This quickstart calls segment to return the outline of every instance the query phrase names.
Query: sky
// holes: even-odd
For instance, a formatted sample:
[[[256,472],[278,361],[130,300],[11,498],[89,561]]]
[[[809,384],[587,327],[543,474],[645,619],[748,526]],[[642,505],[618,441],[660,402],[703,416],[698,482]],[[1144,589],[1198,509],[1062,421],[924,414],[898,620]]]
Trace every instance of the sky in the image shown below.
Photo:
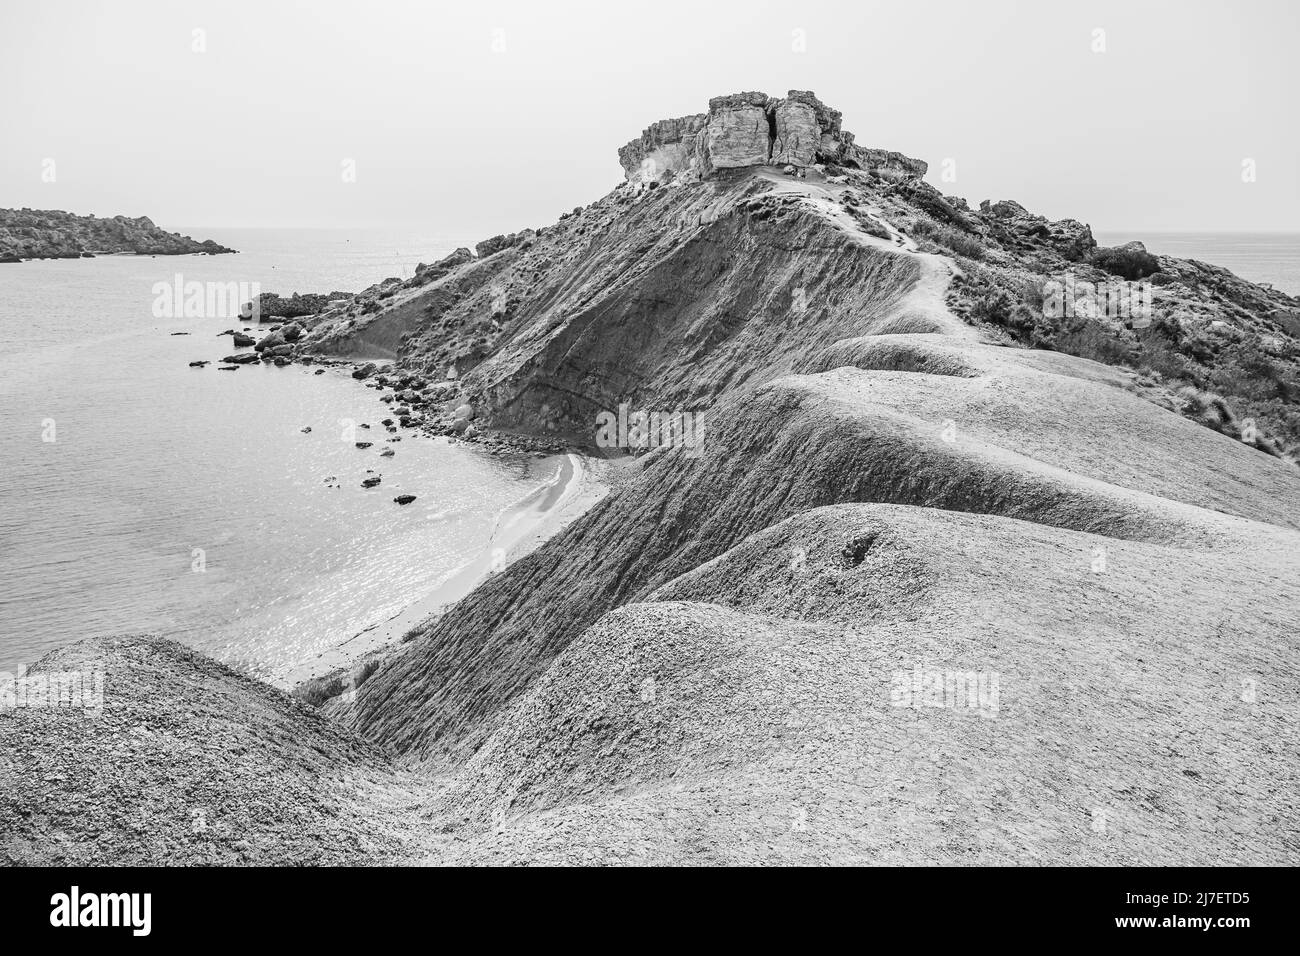
[[[969,201],[1012,199],[1050,218],[1076,217],[1099,231],[1300,230],[1300,132],[1295,101],[1300,85],[1300,5],[1294,0],[1071,2],[1000,2],[696,0],[688,3],[476,2],[91,0],[2,1],[0,15],[0,206],[62,209],[82,214],[148,216],[163,227],[401,227],[484,236],[552,222],[564,211],[597,199],[622,179],[615,151],[656,119],[705,111],[710,96],[745,90],[811,89],[842,114],[859,145],[897,150],[930,162],[929,181]]]

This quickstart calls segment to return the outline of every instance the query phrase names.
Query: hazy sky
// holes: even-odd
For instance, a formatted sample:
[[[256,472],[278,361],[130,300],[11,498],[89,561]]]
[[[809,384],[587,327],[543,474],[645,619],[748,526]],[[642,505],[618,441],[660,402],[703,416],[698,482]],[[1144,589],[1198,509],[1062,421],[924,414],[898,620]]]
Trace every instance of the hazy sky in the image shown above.
[[[562,211],[598,198],[621,179],[615,150],[653,120],[705,110],[710,96],[733,91],[811,89],[842,114],[861,145],[895,149],[929,161],[931,182],[968,200],[1014,198],[1037,213],[1089,221],[1095,230],[1300,229],[1300,4],[1294,0],[1202,2],[765,2],[564,3],[560,2],[244,2],[0,0],[0,205],[148,216],[165,227],[391,225],[473,236],[550,223]],[[1254,161],[1255,182],[1242,182],[1246,160]],[[344,182],[347,160],[354,161],[355,182]],[[944,159],[957,178],[943,182]]]

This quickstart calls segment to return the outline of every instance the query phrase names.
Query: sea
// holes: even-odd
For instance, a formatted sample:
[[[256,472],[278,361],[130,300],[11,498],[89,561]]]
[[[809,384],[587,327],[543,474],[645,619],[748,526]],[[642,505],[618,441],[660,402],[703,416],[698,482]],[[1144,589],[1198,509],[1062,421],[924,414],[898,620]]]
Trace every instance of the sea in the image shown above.
[[[1202,261],[1227,268],[1241,277],[1257,283],[1271,283],[1274,288],[1293,296],[1300,296],[1300,232],[1203,232],[1115,232],[1095,232],[1094,237],[1102,246],[1116,246],[1134,240],[1141,241],[1149,252]]]
[[[231,314],[176,318],[159,302],[160,290],[191,283],[245,283],[273,293],[357,291],[389,276],[410,277],[419,261],[434,261],[471,238],[384,231],[194,229],[180,231],[241,250],[237,256],[118,256],[29,262],[0,266],[0,442],[4,460],[0,492],[0,670],[14,673],[56,647],[94,635],[145,633],[171,637],[267,681],[287,686],[311,659],[427,597],[459,572],[491,555],[502,514],[550,480],[548,471],[564,464],[520,456],[499,459],[470,444],[403,431],[393,443],[380,423],[390,409],[344,368],[251,366],[220,372],[215,361],[236,350],[222,331],[240,325]],[[405,507],[392,500],[401,493],[418,496]],[[362,480],[377,475],[379,486],[363,489]]]
[[[0,448],[0,672],[31,664],[56,647],[94,635],[148,633],[174,638],[262,679],[287,687],[306,667],[357,635],[394,619],[492,555],[504,514],[548,484],[564,463],[491,456],[475,446],[406,433],[391,444],[379,423],[389,408],[344,369],[252,366],[220,372],[215,361],[232,351],[232,315],[168,316],[157,291],[183,283],[256,283],[268,293],[356,291],[390,276],[409,277],[419,262],[434,260],[475,239],[404,231],[191,228],[180,231],[239,249],[239,255],[163,257],[113,256],[0,265]],[[1152,251],[1208,261],[1300,295],[1300,234],[1103,233],[1096,237],[1104,246],[1139,239]],[[392,500],[405,492],[418,497],[405,507]],[[369,490],[361,482],[377,474],[382,482]]]

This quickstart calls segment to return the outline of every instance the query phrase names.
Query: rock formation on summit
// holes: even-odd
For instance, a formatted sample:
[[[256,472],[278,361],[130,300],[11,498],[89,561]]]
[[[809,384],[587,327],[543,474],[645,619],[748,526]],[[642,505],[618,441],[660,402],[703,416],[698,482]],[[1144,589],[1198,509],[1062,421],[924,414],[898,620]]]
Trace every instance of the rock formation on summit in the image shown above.
[[[823,162],[860,170],[872,170],[904,178],[921,178],[927,170],[927,163],[898,153],[855,146],[854,135],[841,129],[841,113],[826,106],[812,92],[791,90],[785,98],[774,98],[760,92],[745,92],[711,98],[708,112],[656,122],[618,152],[627,179],[635,183],[656,182],[675,177],[703,178],[715,170],[772,164],[808,167]]]

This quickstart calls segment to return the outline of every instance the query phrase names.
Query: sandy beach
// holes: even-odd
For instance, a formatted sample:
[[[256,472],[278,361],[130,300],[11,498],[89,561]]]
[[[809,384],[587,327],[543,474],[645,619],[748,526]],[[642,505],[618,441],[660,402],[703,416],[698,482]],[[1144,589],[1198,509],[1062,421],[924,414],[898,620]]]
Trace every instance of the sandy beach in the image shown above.
[[[358,632],[335,647],[298,666],[288,676],[291,685],[347,669],[400,643],[406,634],[429,618],[439,616],[490,575],[501,573],[513,563],[534,550],[588,510],[610,491],[612,464],[607,460],[571,453],[530,460],[530,471],[539,485],[499,513],[491,536],[476,557],[450,573],[434,590],[389,619]]]

